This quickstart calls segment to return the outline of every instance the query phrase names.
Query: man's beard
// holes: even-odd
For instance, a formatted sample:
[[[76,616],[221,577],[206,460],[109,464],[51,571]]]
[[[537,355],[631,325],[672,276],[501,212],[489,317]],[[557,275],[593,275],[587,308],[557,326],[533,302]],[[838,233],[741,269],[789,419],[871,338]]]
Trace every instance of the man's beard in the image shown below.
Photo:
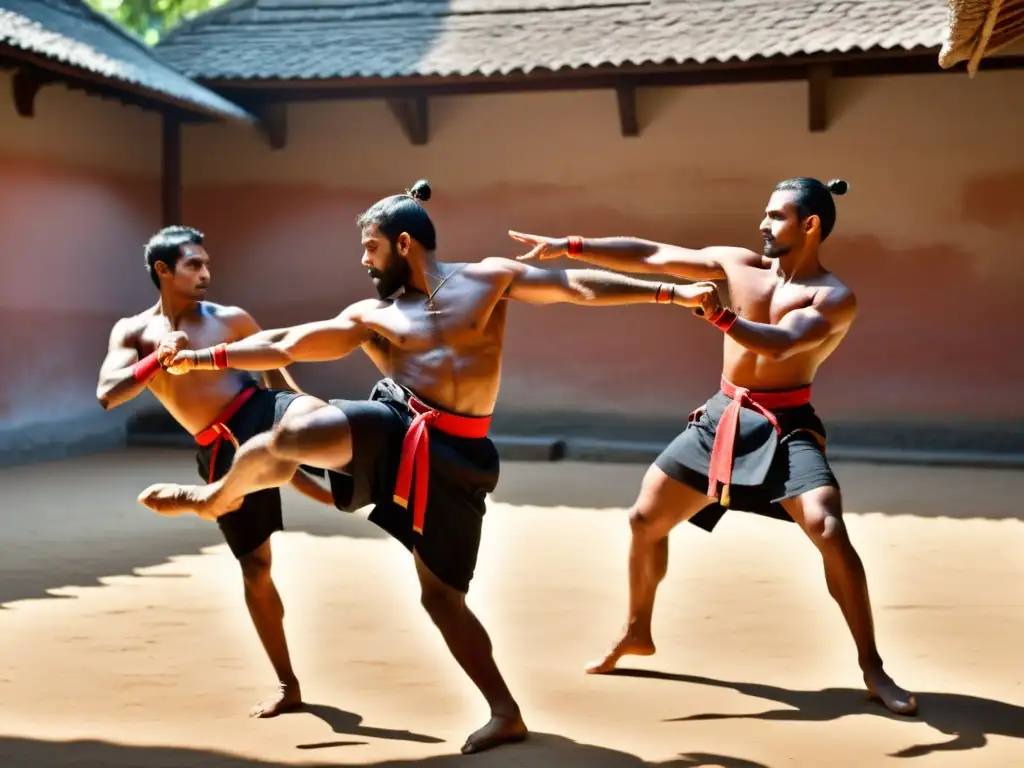
[[[381,299],[386,299],[392,295],[407,284],[410,273],[409,263],[401,257],[393,256],[387,267],[383,270],[370,269],[369,273],[374,280],[376,289]]]
[[[765,238],[764,243],[763,253],[765,257],[773,259],[783,256],[789,253],[792,247],[779,245],[772,238]]]

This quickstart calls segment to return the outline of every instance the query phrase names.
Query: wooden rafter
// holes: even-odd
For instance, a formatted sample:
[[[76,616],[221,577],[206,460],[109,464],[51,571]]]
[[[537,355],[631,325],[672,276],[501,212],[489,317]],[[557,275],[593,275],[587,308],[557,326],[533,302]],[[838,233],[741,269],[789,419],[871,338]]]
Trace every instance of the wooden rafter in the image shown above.
[[[427,145],[429,138],[428,105],[427,97],[423,94],[410,97],[391,98],[387,100],[388,105],[410,143],[416,146]]]

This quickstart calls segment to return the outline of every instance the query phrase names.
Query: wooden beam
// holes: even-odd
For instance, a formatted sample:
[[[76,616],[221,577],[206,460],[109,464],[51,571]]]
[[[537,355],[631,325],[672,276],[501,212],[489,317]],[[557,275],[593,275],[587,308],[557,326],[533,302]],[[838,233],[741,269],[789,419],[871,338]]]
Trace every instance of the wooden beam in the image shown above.
[[[271,102],[260,106],[256,113],[260,121],[260,128],[272,150],[281,150],[287,145],[287,104],[283,102]]]
[[[422,146],[427,144],[429,139],[428,110],[428,103],[426,95],[418,95],[413,97],[391,98],[387,100],[388,105],[410,143],[416,146]]]
[[[177,116],[165,114],[163,118],[161,194],[162,227],[181,224],[181,125]]]
[[[808,71],[808,108],[809,130],[813,132],[822,132],[827,130],[828,124],[828,93],[833,70],[829,64],[813,64]]]
[[[635,137],[639,135],[639,129],[637,109],[636,88],[631,84],[617,86],[616,90],[618,105],[621,135],[625,137]]]
[[[35,113],[34,109],[36,96],[43,86],[53,81],[51,78],[35,70],[24,68],[19,68],[12,77],[12,94],[17,114],[24,118],[33,118]]]

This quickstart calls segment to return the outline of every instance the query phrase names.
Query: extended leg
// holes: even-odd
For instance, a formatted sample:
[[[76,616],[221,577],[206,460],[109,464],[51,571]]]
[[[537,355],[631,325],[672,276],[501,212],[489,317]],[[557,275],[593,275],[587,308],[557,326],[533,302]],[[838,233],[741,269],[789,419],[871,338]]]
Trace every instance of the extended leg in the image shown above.
[[[852,634],[866,685],[871,694],[880,699],[888,709],[899,714],[913,714],[916,710],[916,700],[913,695],[897,685],[885,671],[876,643],[866,575],[860,558],[849,539],[842,517],[841,495],[836,487],[820,487],[783,503],[784,507],[816,545],[822,556],[828,590],[839,606]]]
[[[257,435],[242,445],[237,452],[230,470],[220,480],[205,486],[169,484],[155,484],[143,491],[139,498],[140,503],[162,514],[176,515],[191,512],[207,518],[216,518],[237,508],[244,496],[262,489],[282,486],[289,482],[300,464],[329,468],[345,467],[351,460],[352,450],[351,431],[347,420],[341,410],[310,396],[302,396],[293,402],[274,430]]]
[[[482,728],[469,736],[462,749],[464,754],[484,751],[506,743],[521,741],[527,737],[527,728],[515,701],[494,661],[491,641],[485,629],[466,604],[464,595],[439,580],[416,554],[415,559],[422,590],[421,597],[423,606],[441,633],[451,653],[488,702],[491,710],[491,720]]]
[[[688,519],[711,502],[706,495],[672,479],[656,466],[652,465],[647,472],[635,505],[630,512],[631,540],[629,559],[629,614],[623,635],[603,659],[586,667],[590,674],[600,674],[610,672],[623,655],[652,655],[655,651],[651,628],[656,591],[668,570],[668,535],[677,524]]]

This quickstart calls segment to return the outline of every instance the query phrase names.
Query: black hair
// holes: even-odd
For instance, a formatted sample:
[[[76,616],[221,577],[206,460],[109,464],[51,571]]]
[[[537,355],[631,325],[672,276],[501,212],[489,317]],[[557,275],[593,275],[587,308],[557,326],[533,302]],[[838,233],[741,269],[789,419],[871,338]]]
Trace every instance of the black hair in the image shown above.
[[[173,272],[181,255],[181,247],[190,244],[203,245],[203,234],[194,228],[176,225],[163,228],[151,238],[146,245],[144,251],[146,269],[155,285],[159,288],[160,284],[159,277],[155,268],[156,262],[162,262]]]
[[[820,218],[821,241],[825,240],[833,229],[836,219],[836,211],[833,195],[845,195],[849,188],[849,184],[845,180],[835,179],[825,183],[813,178],[799,177],[780,182],[775,186],[775,191],[790,191],[795,193],[795,201],[801,221],[814,214]]]
[[[394,195],[380,200],[359,216],[356,224],[361,228],[376,224],[383,235],[387,237],[394,247],[399,236],[405,232],[429,251],[436,250],[436,234],[434,226],[426,210],[421,204],[430,200],[431,188],[427,180],[419,180],[404,194]]]

